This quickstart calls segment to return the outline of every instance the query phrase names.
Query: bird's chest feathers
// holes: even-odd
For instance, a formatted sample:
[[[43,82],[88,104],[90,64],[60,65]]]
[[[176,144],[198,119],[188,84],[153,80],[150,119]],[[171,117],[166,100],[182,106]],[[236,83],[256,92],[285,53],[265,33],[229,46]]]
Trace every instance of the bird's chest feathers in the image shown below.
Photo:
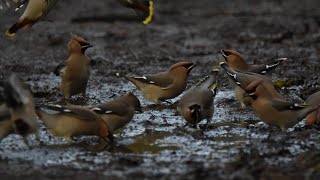
[[[78,73],[77,74],[77,76],[87,76],[90,72],[90,60],[85,56],[71,56],[68,61],[67,67],[67,71],[72,72]]]

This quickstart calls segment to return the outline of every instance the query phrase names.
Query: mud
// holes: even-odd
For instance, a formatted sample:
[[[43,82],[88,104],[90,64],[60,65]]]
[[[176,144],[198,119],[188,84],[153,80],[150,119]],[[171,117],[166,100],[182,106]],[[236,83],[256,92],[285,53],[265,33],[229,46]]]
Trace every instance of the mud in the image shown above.
[[[93,62],[92,73],[87,91],[88,99],[74,98],[73,103],[89,106],[112,99],[131,91],[139,97],[144,108],[144,113],[135,115],[131,123],[121,132],[116,135],[116,143],[109,149],[100,150],[98,138],[86,137],[77,138],[72,146],[65,145],[65,140],[53,136],[41,125],[41,145],[31,136],[32,148],[28,149],[18,135],[11,135],[0,142],[0,179],[90,179],[103,179],[108,178],[119,179],[134,178],[193,179],[197,178],[212,179],[320,179],[320,137],[318,129],[306,126],[304,121],[285,132],[269,127],[260,121],[250,110],[242,110],[234,99],[226,78],[221,71],[219,91],[215,100],[215,111],[213,119],[208,128],[203,130],[186,127],[183,119],[176,112],[174,103],[180,98],[175,98],[172,105],[157,106],[145,101],[133,85],[115,75],[116,73],[127,74],[145,74],[159,72],[182,60],[189,60],[199,64],[190,75],[188,87],[207,74],[223,60],[218,51],[222,49],[234,49],[243,53],[248,61],[254,63],[270,62],[276,57],[287,57],[288,61],[275,70],[270,76],[285,85],[279,91],[289,99],[301,101],[319,89],[320,23],[320,1],[316,0],[296,1],[281,1],[277,0],[263,1],[240,0],[236,1],[208,0],[195,1],[189,0],[155,0],[156,21],[147,26],[143,25],[130,10],[123,8],[114,1],[82,0],[60,1],[45,20],[35,25],[31,31],[20,31],[15,38],[8,38],[0,33],[0,79],[6,78],[11,72],[15,72],[30,85],[37,103],[60,103],[61,96],[59,86],[61,79],[53,74],[54,68],[68,57],[66,46],[71,32],[85,38],[96,46],[86,52]],[[1,12],[0,32],[3,32],[20,16],[10,10]]]

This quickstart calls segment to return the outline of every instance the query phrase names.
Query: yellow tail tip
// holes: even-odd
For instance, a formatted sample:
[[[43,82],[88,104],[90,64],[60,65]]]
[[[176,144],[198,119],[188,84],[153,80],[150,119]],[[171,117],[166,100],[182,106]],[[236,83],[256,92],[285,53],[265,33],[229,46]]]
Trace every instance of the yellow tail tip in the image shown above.
[[[15,33],[13,33],[8,30],[5,32],[6,36],[12,37],[15,36]]]
[[[153,1],[151,0],[149,0],[149,16],[143,21],[144,22],[142,23],[146,25],[152,21],[153,13],[153,8],[154,10],[153,5]]]
[[[215,72],[219,72],[219,69],[215,68],[211,71]]]
[[[219,63],[220,66],[224,64],[226,64],[226,62],[223,62],[223,61]]]
[[[215,90],[217,87],[217,83],[214,83],[211,88],[213,90]]]

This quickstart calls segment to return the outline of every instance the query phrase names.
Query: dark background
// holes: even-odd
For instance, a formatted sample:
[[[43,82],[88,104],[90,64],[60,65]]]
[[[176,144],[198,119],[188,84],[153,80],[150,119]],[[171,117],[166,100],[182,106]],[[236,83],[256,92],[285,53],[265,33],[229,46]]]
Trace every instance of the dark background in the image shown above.
[[[4,33],[19,17],[23,9],[17,14],[10,10],[0,12],[0,47],[0,79],[4,79],[13,71],[31,86],[37,103],[52,103],[59,102],[61,98],[59,87],[61,79],[52,73],[55,67],[67,58],[66,46],[71,32],[85,38],[96,46],[86,52],[93,62],[91,78],[88,87],[88,100],[75,99],[74,103],[90,106],[113,98],[131,91],[138,95],[144,107],[144,114],[138,114],[118,138],[116,144],[112,149],[101,151],[91,146],[96,142],[97,138],[80,138],[71,146],[65,146],[63,140],[55,137],[42,130],[44,146],[38,146],[36,142],[33,148],[27,150],[18,136],[12,135],[0,142],[0,179],[13,178],[40,179],[69,178],[74,177],[78,179],[97,178],[173,178],[180,179],[209,178],[230,179],[234,178],[253,179],[263,178],[272,179],[299,179],[303,178],[320,179],[319,130],[305,126],[303,121],[286,133],[270,128],[258,120],[250,110],[242,110],[234,99],[225,76],[221,73],[219,84],[219,92],[215,100],[216,108],[212,124],[205,131],[184,127],[184,120],[176,113],[174,105],[168,107],[156,106],[144,101],[131,83],[115,76],[116,72],[127,74],[145,74],[159,72],[182,60],[188,60],[199,64],[190,75],[189,86],[204,76],[224,60],[218,52],[221,48],[238,50],[251,63],[267,63],[278,57],[288,57],[287,61],[277,68],[271,76],[285,85],[280,91],[289,99],[300,101],[319,89],[320,23],[320,0],[292,0],[288,1],[272,0],[268,1],[246,0],[229,1],[225,0],[154,0],[156,21],[145,26],[131,10],[122,7],[115,0],[70,0],[59,2],[44,20],[34,25],[31,31],[20,30],[14,38],[6,38]]]

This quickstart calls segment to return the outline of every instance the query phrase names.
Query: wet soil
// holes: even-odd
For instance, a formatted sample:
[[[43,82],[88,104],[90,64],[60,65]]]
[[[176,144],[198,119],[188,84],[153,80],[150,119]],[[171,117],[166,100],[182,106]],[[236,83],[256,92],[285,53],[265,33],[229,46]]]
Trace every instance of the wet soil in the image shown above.
[[[46,19],[35,25],[31,31],[20,30],[14,39],[0,34],[0,79],[6,78],[11,72],[15,72],[30,85],[37,103],[60,103],[61,96],[59,86],[61,79],[53,74],[53,69],[67,58],[66,46],[71,32],[87,39],[96,46],[86,52],[93,62],[92,71],[87,91],[88,99],[74,98],[74,103],[89,106],[112,99],[131,91],[139,97],[144,108],[144,113],[135,115],[131,123],[122,131],[116,135],[116,143],[109,149],[100,150],[98,138],[86,137],[77,138],[72,146],[65,145],[65,140],[53,136],[41,125],[41,140],[44,145],[40,145],[31,137],[32,148],[28,149],[18,135],[11,135],[0,142],[0,179],[90,179],[121,179],[134,178],[193,179],[198,178],[213,179],[320,179],[320,135],[318,129],[306,126],[304,121],[285,132],[269,127],[260,121],[250,109],[243,111],[235,100],[226,78],[222,71],[219,80],[219,92],[215,100],[215,111],[213,119],[208,128],[203,130],[185,126],[184,120],[176,113],[175,104],[159,106],[146,102],[133,85],[115,75],[118,72],[124,74],[145,74],[159,72],[182,60],[189,60],[199,64],[191,73],[188,86],[190,86],[224,61],[218,51],[222,49],[235,49],[243,54],[250,63],[262,63],[269,62],[278,57],[285,57],[289,59],[271,74],[272,78],[285,84],[280,90],[288,99],[301,101],[319,89],[320,25],[320,0],[307,0],[302,2],[297,0],[285,1],[276,0],[264,1],[242,0],[237,1],[205,0],[198,1],[188,0],[155,0],[156,21],[145,27],[130,10],[123,8],[114,1],[90,0],[60,1]],[[4,32],[21,15],[8,10],[0,13],[0,32]],[[175,103],[180,97],[171,100]]]

